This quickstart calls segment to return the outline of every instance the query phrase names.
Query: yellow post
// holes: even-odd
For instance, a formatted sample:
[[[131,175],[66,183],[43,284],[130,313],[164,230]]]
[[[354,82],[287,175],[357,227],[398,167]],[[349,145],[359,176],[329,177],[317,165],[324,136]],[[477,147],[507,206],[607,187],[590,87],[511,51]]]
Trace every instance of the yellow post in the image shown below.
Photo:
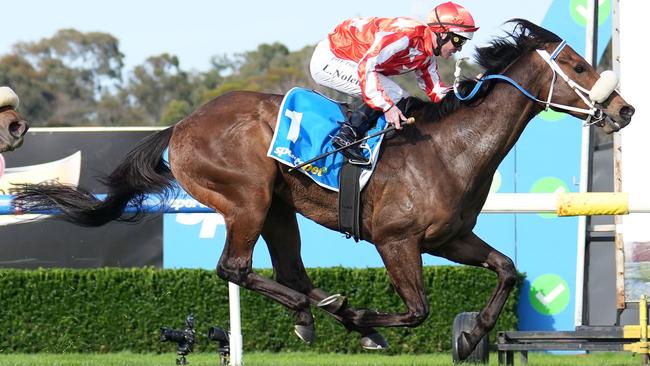
[[[647,305],[647,300],[646,295],[642,295],[639,304],[639,312],[641,333],[640,336],[640,345],[645,348],[645,352],[641,354],[642,365],[648,365],[648,332],[647,328],[648,324]]]
[[[587,193],[561,193],[557,195],[556,202],[557,216],[597,215],[621,215],[628,214],[629,197],[628,193],[602,193],[591,192]]]
[[[648,364],[650,349],[650,344],[648,341],[648,322],[647,299],[646,295],[642,295],[639,301],[639,325],[631,325],[623,327],[623,334],[624,338],[632,338],[640,340],[635,343],[626,344],[623,346],[624,350],[630,351],[639,354],[643,365],[647,365]]]

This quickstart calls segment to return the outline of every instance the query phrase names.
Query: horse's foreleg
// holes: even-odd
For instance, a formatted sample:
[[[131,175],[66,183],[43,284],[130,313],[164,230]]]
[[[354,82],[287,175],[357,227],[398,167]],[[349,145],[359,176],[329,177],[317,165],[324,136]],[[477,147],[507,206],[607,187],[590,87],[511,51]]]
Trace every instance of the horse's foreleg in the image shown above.
[[[516,270],[512,260],[489,245],[473,233],[447,243],[429,254],[443,257],[458,263],[487,268],[497,273],[498,281],[496,288],[487,304],[477,317],[475,327],[468,333],[463,333],[458,341],[458,352],[461,360],[469,356],[480,340],[493,328],[508,297],[516,282]]]
[[[377,249],[382,258],[390,280],[397,292],[404,302],[407,308],[407,313],[383,313],[372,310],[357,310],[352,317],[354,324],[361,327],[388,327],[405,326],[414,327],[422,323],[429,314],[428,304],[425,292],[422,273],[422,260],[417,240],[402,240],[377,245]]]
[[[279,283],[295,290],[308,296],[313,305],[317,305],[323,300],[331,296],[321,289],[314,287],[306,272],[300,253],[301,244],[298,225],[295,211],[281,202],[276,198],[271,205],[262,232],[262,236],[267,244],[274,270],[274,279]],[[341,306],[321,306],[320,308],[345,326],[348,330],[358,332],[363,336],[361,341],[363,346],[367,348],[386,348],[387,344],[379,334],[372,328],[360,328],[345,319],[344,315],[353,314],[354,309],[349,308],[346,302]]]

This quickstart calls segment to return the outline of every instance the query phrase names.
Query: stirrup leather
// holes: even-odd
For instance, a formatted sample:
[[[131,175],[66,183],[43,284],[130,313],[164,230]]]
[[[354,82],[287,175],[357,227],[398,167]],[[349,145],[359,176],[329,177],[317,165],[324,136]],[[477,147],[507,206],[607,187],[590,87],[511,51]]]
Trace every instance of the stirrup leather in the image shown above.
[[[340,152],[351,161],[349,162],[356,165],[366,165],[370,164],[369,159],[364,156],[358,144],[351,146],[347,146],[349,145],[357,140],[358,135],[356,129],[345,122],[342,126],[338,133],[332,138],[332,145],[337,148],[347,147]]]

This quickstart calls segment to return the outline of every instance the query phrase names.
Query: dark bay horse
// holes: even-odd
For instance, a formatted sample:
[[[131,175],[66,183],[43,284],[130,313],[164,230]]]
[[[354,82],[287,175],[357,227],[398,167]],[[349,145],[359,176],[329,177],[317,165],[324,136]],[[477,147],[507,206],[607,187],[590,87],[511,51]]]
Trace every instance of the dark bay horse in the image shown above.
[[[29,127],[28,124],[16,111],[19,101],[17,96],[9,87],[0,87],[0,152],[11,151],[21,146],[23,142],[23,138]]]
[[[347,328],[361,333],[364,346],[382,346],[384,341],[373,327],[417,326],[425,320],[429,312],[422,275],[422,253],[440,256],[459,263],[488,268],[498,274],[498,283],[491,298],[478,316],[474,328],[456,339],[460,359],[467,357],[485,334],[492,329],[516,280],[516,271],[512,261],[472,232],[487,196],[492,178],[499,164],[513,146],[530,120],[547,106],[526,96],[508,83],[490,81],[483,85],[474,99],[463,103],[450,94],[439,105],[412,99],[406,113],[419,121],[385,143],[374,176],[362,193],[363,237],[377,247],[391,281],[406,307],[403,313],[390,313],[351,307],[347,301],[326,301],[331,295],[314,286],[307,276],[300,254],[300,239],[296,216],[297,212],[330,229],[337,229],[337,194],[323,189],[299,172],[288,173],[288,167],[266,157],[282,96],[249,92],[233,92],[214,99],[174,126],[148,137],[132,150],[106,181],[109,197],[101,202],[88,192],[70,187],[39,185],[22,187],[16,202],[24,209],[59,207],[68,221],[96,227],[112,220],[131,220],[139,218],[123,214],[126,204],[141,204],[146,193],[167,193],[174,179],[195,198],[223,215],[227,229],[227,238],[216,272],[222,278],[272,298],[295,313],[295,331],[305,342],[313,339],[313,319],[309,304],[317,304]],[[477,49],[477,61],[491,74],[503,74],[515,81],[536,98],[546,100],[553,85],[551,108],[564,111],[563,106],[587,109],[588,105],[567,82],[559,79],[552,84],[554,72],[537,50],[546,50],[569,79],[585,88],[591,88],[600,77],[595,70],[570,47],[559,48],[561,40],[558,36],[525,20],[516,19],[514,30],[505,37],[496,39],[487,47]],[[630,123],[635,109],[614,91],[595,106],[596,124],[610,134]],[[252,255],[255,244],[260,234],[267,243],[274,269],[272,280],[252,271]],[[467,91],[474,86],[474,81],[463,81],[460,90]],[[169,146],[169,168],[162,159],[161,154]],[[575,109],[568,112],[578,117],[585,116]]]

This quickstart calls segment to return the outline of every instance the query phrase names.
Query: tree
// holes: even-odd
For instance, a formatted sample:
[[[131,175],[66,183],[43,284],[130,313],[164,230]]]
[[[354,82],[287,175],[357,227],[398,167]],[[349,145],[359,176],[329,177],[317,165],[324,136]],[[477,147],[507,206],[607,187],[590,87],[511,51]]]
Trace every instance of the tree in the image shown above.
[[[23,58],[17,55],[7,55],[0,58],[0,85],[7,85],[14,89],[21,99],[19,110],[24,117],[33,125],[42,125],[53,113],[56,109],[56,89],[47,83],[43,74],[39,72],[28,62]]]
[[[188,74],[180,69],[178,57],[165,53],[160,55],[149,57],[144,64],[135,67],[130,77],[129,82],[125,90],[129,97],[131,107],[142,108],[146,114],[142,123],[152,125],[159,124],[164,111],[168,104],[173,101],[186,102],[190,106],[194,105],[193,87]]]
[[[0,84],[13,87],[21,98],[21,113],[35,126],[118,125],[165,125],[177,122],[201,104],[230,91],[245,90],[282,94],[297,86],[314,89],[334,99],[349,102],[354,100],[341,93],[315,84],[310,75],[309,64],[315,46],[308,46],[296,51],[290,51],[283,43],[261,44],[254,50],[230,56],[222,55],[212,57],[212,68],[205,72],[189,73],[181,69],[179,57],[166,53],[152,56],[129,72],[125,82],[122,77],[124,56],[119,49],[119,41],[110,34],[97,32],[84,33],[73,29],[62,29],[52,36],[35,42],[20,42],[14,45],[12,53],[0,57]],[[396,81],[410,93],[423,99],[427,98],[417,85],[414,75],[408,74],[396,77]],[[453,82],[454,60],[439,59],[439,72],[448,86]],[[475,66],[465,65],[463,74],[472,75],[478,72]]]
[[[43,39],[37,42],[20,42],[14,45],[12,53],[0,58],[0,66],[5,84],[12,86],[20,93],[24,108],[24,116],[36,126],[85,125],[100,124],[96,110],[98,101],[105,90],[118,87],[121,81],[122,60],[123,56],[119,51],[119,44],[116,38],[108,34],[95,32],[84,33],[71,29],[66,29],[57,32],[53,37]]]
[[[44,39],[37,42],[20,42],[13,46],[15,54],[22,56],[37,68],[43,68],[53,60],[58,60],[61,65],[78,72],[80,77],[94,86],[99,93],[102,88],[121,81],[124,55],[119,51],[119,41],[113,36],[107,33],[97,32],[82,33],[74,29],[61,29],[53,37]]]
[[[276,42],[272,44],[262,44],[258,46],[257,50],[246,52],[240,55],[242,62],[238,68],[238,73],[244,77],[249,77],[263,74],[272,69],[276,69],[289,66],[287,58],[290,53],[287,47],[279,42]]]
[[[313,46],[308,46],[296,52],[290,52],[286,46],[277,42],[272,44],[260,44],[256,50],[238,54],[233,57],[224,56],[214,57],[212,61],[214,70],[220,73],[224,71],[229,73],[217,86],[207,89],[203,95],[202,102],[230,91],[239,90],[247,90],[281,94],[285,93],[294,86],[300,86],[314,89],[316,86],[311,79],[308,68],[309,61],[313,50]]]
[[[166,106],[163,112],[161,117],[160,124],[165,125],[170,125],[174,124],[178,122],[187,116],[191,111],[191,105],[187,101],[183,100],[171,100]]]

